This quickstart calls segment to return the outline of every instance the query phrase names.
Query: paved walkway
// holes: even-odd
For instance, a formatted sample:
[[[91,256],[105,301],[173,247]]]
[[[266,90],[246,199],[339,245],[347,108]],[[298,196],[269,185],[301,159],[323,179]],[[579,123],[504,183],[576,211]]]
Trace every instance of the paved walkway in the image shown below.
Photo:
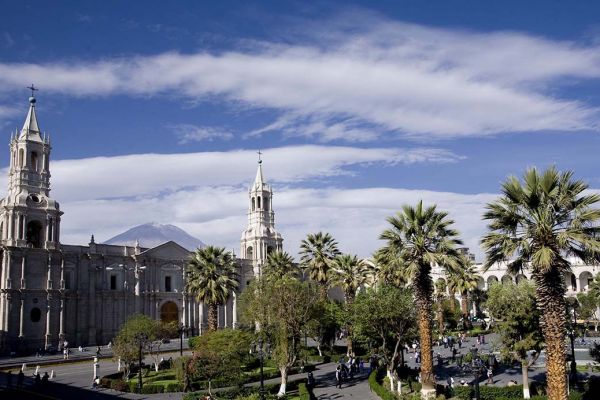
[[[324,400],[352,399],[359,400],[379,400],[378,396],[371,392],[368,383],[368,373],[366,370],[356,375],[353,379],[343,383],[341,389],[336,388],[335,372],[337,364],[332,363],[323,365],[318,376],[315,373],[316,385],[314,389],[314,393],[317,399]]]

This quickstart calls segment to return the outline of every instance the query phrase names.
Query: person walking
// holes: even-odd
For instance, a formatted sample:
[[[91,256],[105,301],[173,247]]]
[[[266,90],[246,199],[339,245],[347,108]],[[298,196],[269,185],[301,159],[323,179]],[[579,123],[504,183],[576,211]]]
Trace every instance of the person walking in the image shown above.
[[[491,367],[489,367],[487,371],[487,384],[494,384],[493,376],[493,372]]]
[[[17,375],[17,389],[21,389],[23,384],[24,378],[24,374],[22,370],[19,370],[18,374]]]
[[[340,365],[338,365],[336,371],[335,375],[336,381],[336,388],[342,389],[342,370]]]

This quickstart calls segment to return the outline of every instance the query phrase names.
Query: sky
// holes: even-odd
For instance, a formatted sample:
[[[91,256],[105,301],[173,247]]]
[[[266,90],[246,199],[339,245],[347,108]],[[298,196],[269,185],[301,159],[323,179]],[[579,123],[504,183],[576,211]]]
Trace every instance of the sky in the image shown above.
[[[597,170],[600,114],[600,2],[514,1],[493,2],[469,1],[320,1],[208,2],[186,1],[0,1],[0,133],[8,145],[11,133],[22,126],[27,110],[30,83],[37,85],[37,118],[52,140],[52,195],[62,207],[61,242],[68,244],[86,244],[93,233],[99,242],[145,222],[171,223],[208,243],[238,249],[240,236],[247,223],[248,189],[255,174],[258,150],[262,151],[265,177],[273,187],[277,227],[284,237],[284,248],[294,255],[306,234],[321,230],[330,232],[338,241],[342,251],[366,257],[383,244],[377,237],[387,226],[386,218],[420,199],[450,213],[466,245],[482,260],[479,240],[487,228],[481,217],[486,204],[498,197],[501,183],[510,175],[522,175],[527,167],[569,169],[595,189],[600,188]],[[0,152],[0,189],[5,193],[9,151]]]

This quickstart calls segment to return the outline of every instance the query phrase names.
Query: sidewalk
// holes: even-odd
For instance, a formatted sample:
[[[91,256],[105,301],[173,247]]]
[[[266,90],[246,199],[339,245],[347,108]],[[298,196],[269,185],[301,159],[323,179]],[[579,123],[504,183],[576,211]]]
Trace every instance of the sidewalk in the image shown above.
[[[83,349],[86,351],[79,352],[78,348],[71,348],[69,358],[65,360],[62,353],[59,353],[37,357],[35,355],[19,357],[0,357],[0,370],[20,368],[24,362],[27,366],[38,365],[42,366],[47,365],[63,364],[74,363],[84,361],[88,361],[96,356],[97,346],[92,346]],[[173,352],[180,349],[180,339],[175,339],[162,345],[159,352]],[[113,355],[112,349],[107,348],[107,346],[101,346],[101,355],[98,359],[111,359]],[[183,351],[188,350],[188,342],[186,338],[183,341]]]

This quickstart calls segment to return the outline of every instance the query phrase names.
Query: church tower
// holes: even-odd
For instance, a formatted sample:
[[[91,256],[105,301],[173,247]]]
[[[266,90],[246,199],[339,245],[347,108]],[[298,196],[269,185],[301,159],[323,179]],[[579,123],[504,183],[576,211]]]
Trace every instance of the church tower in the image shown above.
[[[29,99],[29,110],[22,129],[11,137],[10,148],[10,163],[7,195],[0,203],[0,236],[4,245],[12,247],[24,247],[54,250],[59,248],[60,230],[60,217],[62,213],[57,202],[49,197],[50,193],[50,178],[49,161],[51,148],[49,138],[42,137],[35,112],[36,100],[33,94]]]
[[[275,223],[272,199],[273,195],[272,189],[264,180],[262,168],[262,162],[259,157],[257,172],[255,179],[249,191],[248,228],[242,233],[241,244],[241,258],[252,261],[255,276],[260,275],[260,268],[267,258],[268,254],[274,251],[282,251],[282,244],[283,240],[279,232],[275,231]]]

